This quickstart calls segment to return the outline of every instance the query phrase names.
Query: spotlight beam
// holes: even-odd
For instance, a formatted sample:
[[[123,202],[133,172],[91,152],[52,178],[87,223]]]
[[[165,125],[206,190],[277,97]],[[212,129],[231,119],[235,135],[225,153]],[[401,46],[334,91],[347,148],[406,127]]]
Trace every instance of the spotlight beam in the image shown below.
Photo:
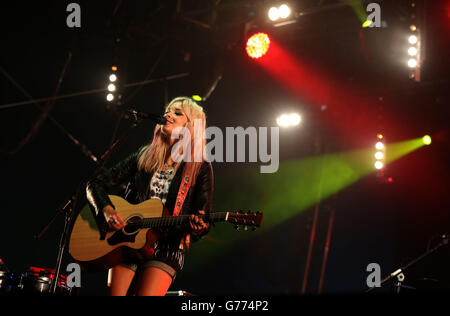
[[[378,100],[370,99],[360,94],[360,91],[366,89],[363,83],[355,83],[347,84],[339,82],[318,65],[308,62],[304,62],[298,58],[292,56],[287,50],[272,39],[269,52],[263,57],[257,60],[258,64],[291,93],[302,102],[313,106],[319,113],[323,124],[333,127],[341,136],[349,140],[349,145],[354,146],[378,129],[377,123],[372,119],[378,116],[377,110],[379,106]],[[393,125],[388,118],[385,118],[385,125]],[[326,105],[327,110],[323,112],[323,105]]]
[[[309,209],[317,203],[324,200],[356,183],[363,178],[377,171],[373,167],[373,146],[346,152],[333,153],[305,158],[281,163],[278,172],[273,174],[261,174],[251,166],[241,169],[239,173],[231,173],[223,179],[215,188],[216,192],[227,192],[227,194],[217,194],[216,210],[227,209],[231,210],[237,207],[244,207],[250,210],[260,210],[264,212],[264,222],[262,227],[256,234],[269,231],[292,218],[300,213]],[[187,270],[200,268],[207,262],[206,258],[221,255],[237,243],[253,237],[255,233],[237,234],[226,225],[218,225],[205,238],[203,242],[198,244],[191,250],[200,253],[192,256]],[[422,138],[415,139],[385,145],[389,156],[386,157],[385,164],[391,163],[424,146]],[[252,196],[260,196],[260,199],[249,199],[248,192],[241,187],[252,188]],[[240,201],[238,206],[235,201]],[[216,247],[219,242],[221,247]]]

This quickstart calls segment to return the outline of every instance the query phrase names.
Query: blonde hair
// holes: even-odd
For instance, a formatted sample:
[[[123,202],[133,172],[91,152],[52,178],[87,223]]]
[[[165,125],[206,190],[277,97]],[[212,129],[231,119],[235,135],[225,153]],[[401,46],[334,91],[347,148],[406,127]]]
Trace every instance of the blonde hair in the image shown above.
[[[190,98],[186,97],[177,97],[170,102],[166,107],[165,112],[170,111],[176,106],[180,106],[187,118],[187,122],[185,126],[189,131],[191,136],[190,145],[190,149],[191,153],[190,157],[194,157],[194,150],[195,144],[201,144],[201,161],[194,160],[185,162],[183,173],[183,177],[188,176],[190,180],[191,184],[195,184],[196,178],[204,159],[203,155],[206,141],[205,140],[206,117],[202,107]],[[138,156],[138,169],[150,173],[154,172],[163,168],[168,152],[170,149],[170,143],[162,132],[162,125],[157,124],[154,130],[153,138],[150,144],[142,148]],[[201,120],[201,126],[200,133],[194,133],[194,120]],[[176,172],[182,162],[177,162],[174,166],[174,172]],[[202,139],[194,140],[195,137]]]

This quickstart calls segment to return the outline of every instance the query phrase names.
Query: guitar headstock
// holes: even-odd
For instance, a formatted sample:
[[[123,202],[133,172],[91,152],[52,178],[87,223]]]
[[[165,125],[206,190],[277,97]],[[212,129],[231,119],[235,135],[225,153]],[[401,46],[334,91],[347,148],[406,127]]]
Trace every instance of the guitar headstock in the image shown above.
[[[244,226],[245,230],[247,230],[247,227],[253,227],[253,231],[257,227],[261,227],[263,218],[263,213],[261,212],[239,211],[237,212],[229,212],[228,215],[227,221],[233,224],[238,228],[240,224],[241,225]]]

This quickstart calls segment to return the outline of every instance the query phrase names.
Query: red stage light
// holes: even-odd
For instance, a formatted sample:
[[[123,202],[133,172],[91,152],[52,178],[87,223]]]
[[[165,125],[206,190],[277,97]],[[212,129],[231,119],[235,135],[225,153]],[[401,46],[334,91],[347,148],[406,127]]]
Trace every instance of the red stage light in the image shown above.
[[[249,38],[246,45],[246,51],[249,57],[256,59],[260,58],[266,54],[269,48],[270,44],[270,40],[268,35],[264,33],[256,33]]]

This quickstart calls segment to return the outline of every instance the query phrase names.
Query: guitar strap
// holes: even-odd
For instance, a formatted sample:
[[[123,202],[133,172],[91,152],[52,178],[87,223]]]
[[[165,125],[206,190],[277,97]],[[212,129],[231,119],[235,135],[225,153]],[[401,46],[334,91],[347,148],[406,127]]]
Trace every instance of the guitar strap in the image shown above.
[[[183,177],[182,182],[180,186],[175,205],[173,213],[173,216],[178,216],[182,208],[184,201],[189,189],[191,183],[189,178],[190,177],[187,176]]]
[[[178,216],[181,210],[186,196],[189,190],[190,184],[190,180],[188,176],[184,176],[182,180],[177,197],[173,213],[173,216]],[[189,248],[190,238],[186,235],[180,242],[179,249],[182,249]]]

